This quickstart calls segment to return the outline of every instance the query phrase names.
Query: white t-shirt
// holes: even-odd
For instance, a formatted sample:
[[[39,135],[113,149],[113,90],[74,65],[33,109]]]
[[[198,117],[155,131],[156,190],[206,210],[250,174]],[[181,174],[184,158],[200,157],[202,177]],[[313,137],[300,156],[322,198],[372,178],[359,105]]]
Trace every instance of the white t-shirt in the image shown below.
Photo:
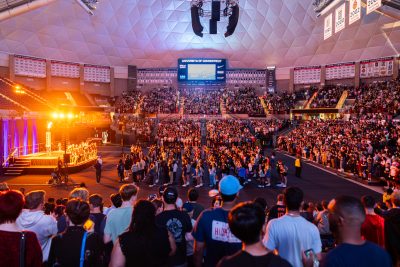
[[[303,267],[302,260],[302,251],[305,251],[309,249],[313,249],[315,253],[320,253],[322,245],[318,229],[315,225],[309,222],[301,216],[293,216],[285,215],[279,218],[271,220],[268,224],[266,233],[263,242],[267,249],[272,250],[277,249],[281,257],[285,259],[294,267]]]

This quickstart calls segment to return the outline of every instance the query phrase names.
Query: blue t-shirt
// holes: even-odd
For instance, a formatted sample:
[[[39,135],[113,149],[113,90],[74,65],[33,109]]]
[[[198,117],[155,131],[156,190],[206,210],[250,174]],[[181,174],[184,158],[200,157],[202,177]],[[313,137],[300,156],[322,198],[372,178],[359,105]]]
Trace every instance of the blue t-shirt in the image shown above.
[[[390,267],[392,266],[390,257],[388,253],[380,247],[373,243],[368,241],[366,241],[363,245],[341,244],[334,249],[327,255],[325,260],[322,266],[327,267],[351,267],[355,266],[372,267]]]
[[[204,267],[215,267],[221,258],[234,254],[241,249],[242,245],[241,241],[232,234],[229,228],[228,221],[228,211],[221,208],[216,208],[214,209],[210,209],[203,211],[199,217],[192,234],[196,241],[205,243],[206,249],[206,254],[204,260]]]

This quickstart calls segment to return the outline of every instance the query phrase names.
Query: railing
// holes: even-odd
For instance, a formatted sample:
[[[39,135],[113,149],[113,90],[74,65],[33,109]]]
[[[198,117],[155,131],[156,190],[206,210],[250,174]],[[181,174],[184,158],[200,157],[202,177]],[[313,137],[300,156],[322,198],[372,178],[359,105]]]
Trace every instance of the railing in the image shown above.
[[[24,146],[20,146],[15,148],[16,152],[15,156],[18,157],[28,154],[37,153],[46,151],[45,144],[46,143],[39,143],[39,144]]]
[[[8,166],[8,163],[11,158],[14,157],[15,153],[17,152],[17,148],[15,148],[14,151],[13,150],[2,164],[3,168],[4,167]]]

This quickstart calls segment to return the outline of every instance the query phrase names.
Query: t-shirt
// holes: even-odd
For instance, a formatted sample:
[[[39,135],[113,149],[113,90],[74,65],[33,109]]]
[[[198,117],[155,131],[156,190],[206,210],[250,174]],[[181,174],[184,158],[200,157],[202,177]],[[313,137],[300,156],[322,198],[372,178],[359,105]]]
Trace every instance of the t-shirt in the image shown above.
[[[384,238],[384,219],[381,217],[377,215],[373,215],[367,214],[364,222],[362,225],[361,229],[361,233],[364,239],[375,243],[382,247],[386,246],[385,245]]]
[[[169,241],[168,232],[165,228],[156,227],[153,232],[151,236],[146,236],[141,234],[135,233],[129,231],[125,232],[119,236],[119,238],[121,249],[126,259],[126,263],[125,266],[148,267],[162,266],[166,266],[168,261],[168,256],[171,250]]]
[[[55,262],[59,264],[58,266],[79,266],[81,252],[81,248],[83,236],[85,232],[84,227],[74,226],[69,226],[65,232],[54,237],[52,241],[49,257],[48,266],[55,266]],[[85,248],[85,258],[84,267],[94,266],[102,266],[103,262],[104,249],[104,245],[102,241],[99,236],[95,233],[88,233]]]
[[[118,208],[111,211],[107,216],[104,232],[104,234],[110,235],[112,239],[112,240],[114,244],[116,240],[120,234],[127,230],[130,224],[133,210],[133,207],[125,207],[121,208]]]
[[[283,215],[282,217],[269,221],[264,240],[264,245],[270,250],[277,249],[281,257],[285,259],[294,267],[302,267],[302,252],[312,248],[315,253],[320,253],[322,245],[319,232],[316,226],[300,216]]]
[[[222,257],[232,255],[241,249],[242,245],[241,241],[232,234],[229,228],[228,221],[228,211],[221,208],[207,209],[200,215],[193,231],[193,236],[197,242],[205,242],[206,250],[206,254],[204,260],[204,267],[214,267]]]
[[[175,254],[170,259],[170,265],[180,265],[186,263],[186,241],[185,237],[186,233],[191,232],[192,230],[192,224],[189,215],[185,212],[176,209],[174,210],[170,210],[161,212],[160,214],[156,216],[156,223],[161,227],[167,228],[171,232],[175,239],[177,250]]]
[[[325,259],[322,263],[322,266],[327,267],[351,267],[355,266],[372,267],[388,267],[392,266],[390,257],[388,253],[374,243],[366,241],[363,245],[353,245],[344,243],[339,245],[330,252],[327,255]]]
[[[197,203],[191,203],[193,207],[193,219],[196,220],[204,209],[204,208],[201,204]]]
[[[247,252],[242,250],[238,252],[231,256],[227,256],[221,259],[217,266],[218,267],[241,267],[245,266],[258,267],[290,267],[291,265],[287,261],[283,259],[279,256],[274,255],[273,253],[269,253],[265,255],[261,256],[252,256]]]
[[[94,226],[94,232],[95,232],[101,237],[103,237],[104,230],[104,226],[103,221],[105,218],[107,216],[101,213],[91,213],[89,219],[93,221],[95,225]]]
[[[286,206],[284,205],[274,205],[270,210],[268,214],[268,221],[270,221],[272,219],[278,218],[284,215],[285,215],[286,211]]]

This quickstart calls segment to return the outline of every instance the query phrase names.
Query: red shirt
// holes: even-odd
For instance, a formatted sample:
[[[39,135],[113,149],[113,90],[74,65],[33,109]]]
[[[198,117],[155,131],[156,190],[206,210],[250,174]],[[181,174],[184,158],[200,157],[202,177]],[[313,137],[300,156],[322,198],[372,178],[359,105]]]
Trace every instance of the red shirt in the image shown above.
[[[22,233],[18,232],[0,231],[0,258],[1,266],[14,267],[19,267],[20,246],[21,234]],[[25,267],[42,267],[42,251],[35,233],[29,231],[25,231],[26,235],[25,252]]]
[[[384,248],[385,244],[384,237],[384,219],[381,217],[377,215],[366,215],[366,218],[363,224],[361,229],[361,233],[364,239],[375,243]]]

